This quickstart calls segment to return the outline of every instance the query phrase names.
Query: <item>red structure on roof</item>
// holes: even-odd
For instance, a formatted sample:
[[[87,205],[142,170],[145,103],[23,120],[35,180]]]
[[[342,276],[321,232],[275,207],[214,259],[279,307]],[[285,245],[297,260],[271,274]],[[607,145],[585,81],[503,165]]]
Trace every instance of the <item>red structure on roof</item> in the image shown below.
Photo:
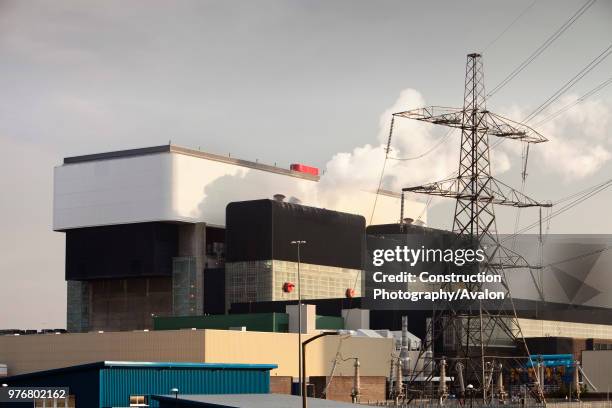
[[[290,169],[294,171],[305,173],[317,176],[319,175],[319,170],[318,168],[305,165],[303,164],[295,163],[290,165]]]

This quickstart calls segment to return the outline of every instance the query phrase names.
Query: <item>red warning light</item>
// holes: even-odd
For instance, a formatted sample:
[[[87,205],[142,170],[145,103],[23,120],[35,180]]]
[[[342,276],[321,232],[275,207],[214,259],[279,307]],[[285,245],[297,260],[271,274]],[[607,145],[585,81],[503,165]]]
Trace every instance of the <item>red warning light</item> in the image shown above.
[[[294,290],[295,286],[293,283],[289,282],[285,282],[283,285],[283,292],[287,293],[291,293]]]

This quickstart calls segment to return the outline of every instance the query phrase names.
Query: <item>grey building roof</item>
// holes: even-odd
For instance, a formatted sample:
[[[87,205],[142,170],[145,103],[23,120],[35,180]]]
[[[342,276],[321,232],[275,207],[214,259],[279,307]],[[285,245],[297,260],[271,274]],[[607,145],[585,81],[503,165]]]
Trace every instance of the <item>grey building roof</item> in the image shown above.
[[[301,397],[297,396],[281,394],[228,394],[226,395],[178,395],[178,401],[172,396],[153,396],[153,399],[164,402],[178,402],[178,407],[207,407],[258,408],[279,408],[296,407],[301,406]],[[308,398],[308,406],[311,408],[342,408],[355,407],[354,404],[314,398]]]
[[[123,150],[76,156],[64,158],[63,162],[65,165],[88,162],[140,156],[163,153],[176,153],[240,166],[260,170],[316,181],[319,181],[319,176],[256,162],[245,160],[209,153],[194,149],[187,148],[171,144],[165,145]]]
[[[1,378],[5,382],[50,376],[68,372],[72,372],[85,371],[93,369],[112,368],[150,368],[167,369],[171,368],[176,369],[197,369],[220,370],[226,369],[235,370],[265,370],[267,371],[278,368],[278,364],[248,364],[226,363],[177,362],[144,362],[122,361],[101,361],[95,362],[34,372]]]

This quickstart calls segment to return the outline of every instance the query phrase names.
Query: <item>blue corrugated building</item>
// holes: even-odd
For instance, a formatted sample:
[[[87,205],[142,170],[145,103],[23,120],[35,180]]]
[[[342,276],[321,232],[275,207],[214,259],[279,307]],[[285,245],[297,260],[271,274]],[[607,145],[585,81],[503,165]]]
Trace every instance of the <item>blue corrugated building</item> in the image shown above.
[[[206,363],[169,363],[104,361],[93,363],[25,374],[4,378],[2,382],[14,387],[68,387],[76,408],[93,408],[128,407],[132,404],[143,403],[153,407],[159,406],[157,402],[149,397],[155,394],[169,394],[174,387],[182,394],[222,394],[269,393],[270,383],[270,370],[277,368],[276,364],[228,364]]]

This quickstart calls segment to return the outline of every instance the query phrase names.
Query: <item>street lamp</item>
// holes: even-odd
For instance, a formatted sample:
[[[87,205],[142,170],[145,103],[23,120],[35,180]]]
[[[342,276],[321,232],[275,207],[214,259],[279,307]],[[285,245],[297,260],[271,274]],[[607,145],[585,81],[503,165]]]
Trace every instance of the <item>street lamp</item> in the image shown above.
[[[320,338],[325,336],[336,335],[341,335],[345,334],[350,335],[352,332],[349,330],[340,330],[336,331],[323,332],[308,339],[301,344],[301,356],[302,364],[301,375],[302,381],[301,386],[302,408],[307,408],[306,382],[306,346],[310,343]]]
[[[473,408],[474,392],[474,387],[472,384],[468,384],[466,388],[467,394],[469,395],[470,399],[470,408]]]
[[[301,394],[302,386],[302,375],[301,377],[302,357],[300,352],[300,348],[302,343],[302,323],[301,314],[302,310],[301,295],[301,287],[300,264],[300,249],[301,245],[308,243],[304,240],[294,240],[289,243],[297,246],[297,283],[298,305],[298,371],[298,385]]]
[[[174,395],[175,399],[175,406],[178,406],[178,397],[179,389],[177,388],[173,388],[170,390],[173,395]]]

